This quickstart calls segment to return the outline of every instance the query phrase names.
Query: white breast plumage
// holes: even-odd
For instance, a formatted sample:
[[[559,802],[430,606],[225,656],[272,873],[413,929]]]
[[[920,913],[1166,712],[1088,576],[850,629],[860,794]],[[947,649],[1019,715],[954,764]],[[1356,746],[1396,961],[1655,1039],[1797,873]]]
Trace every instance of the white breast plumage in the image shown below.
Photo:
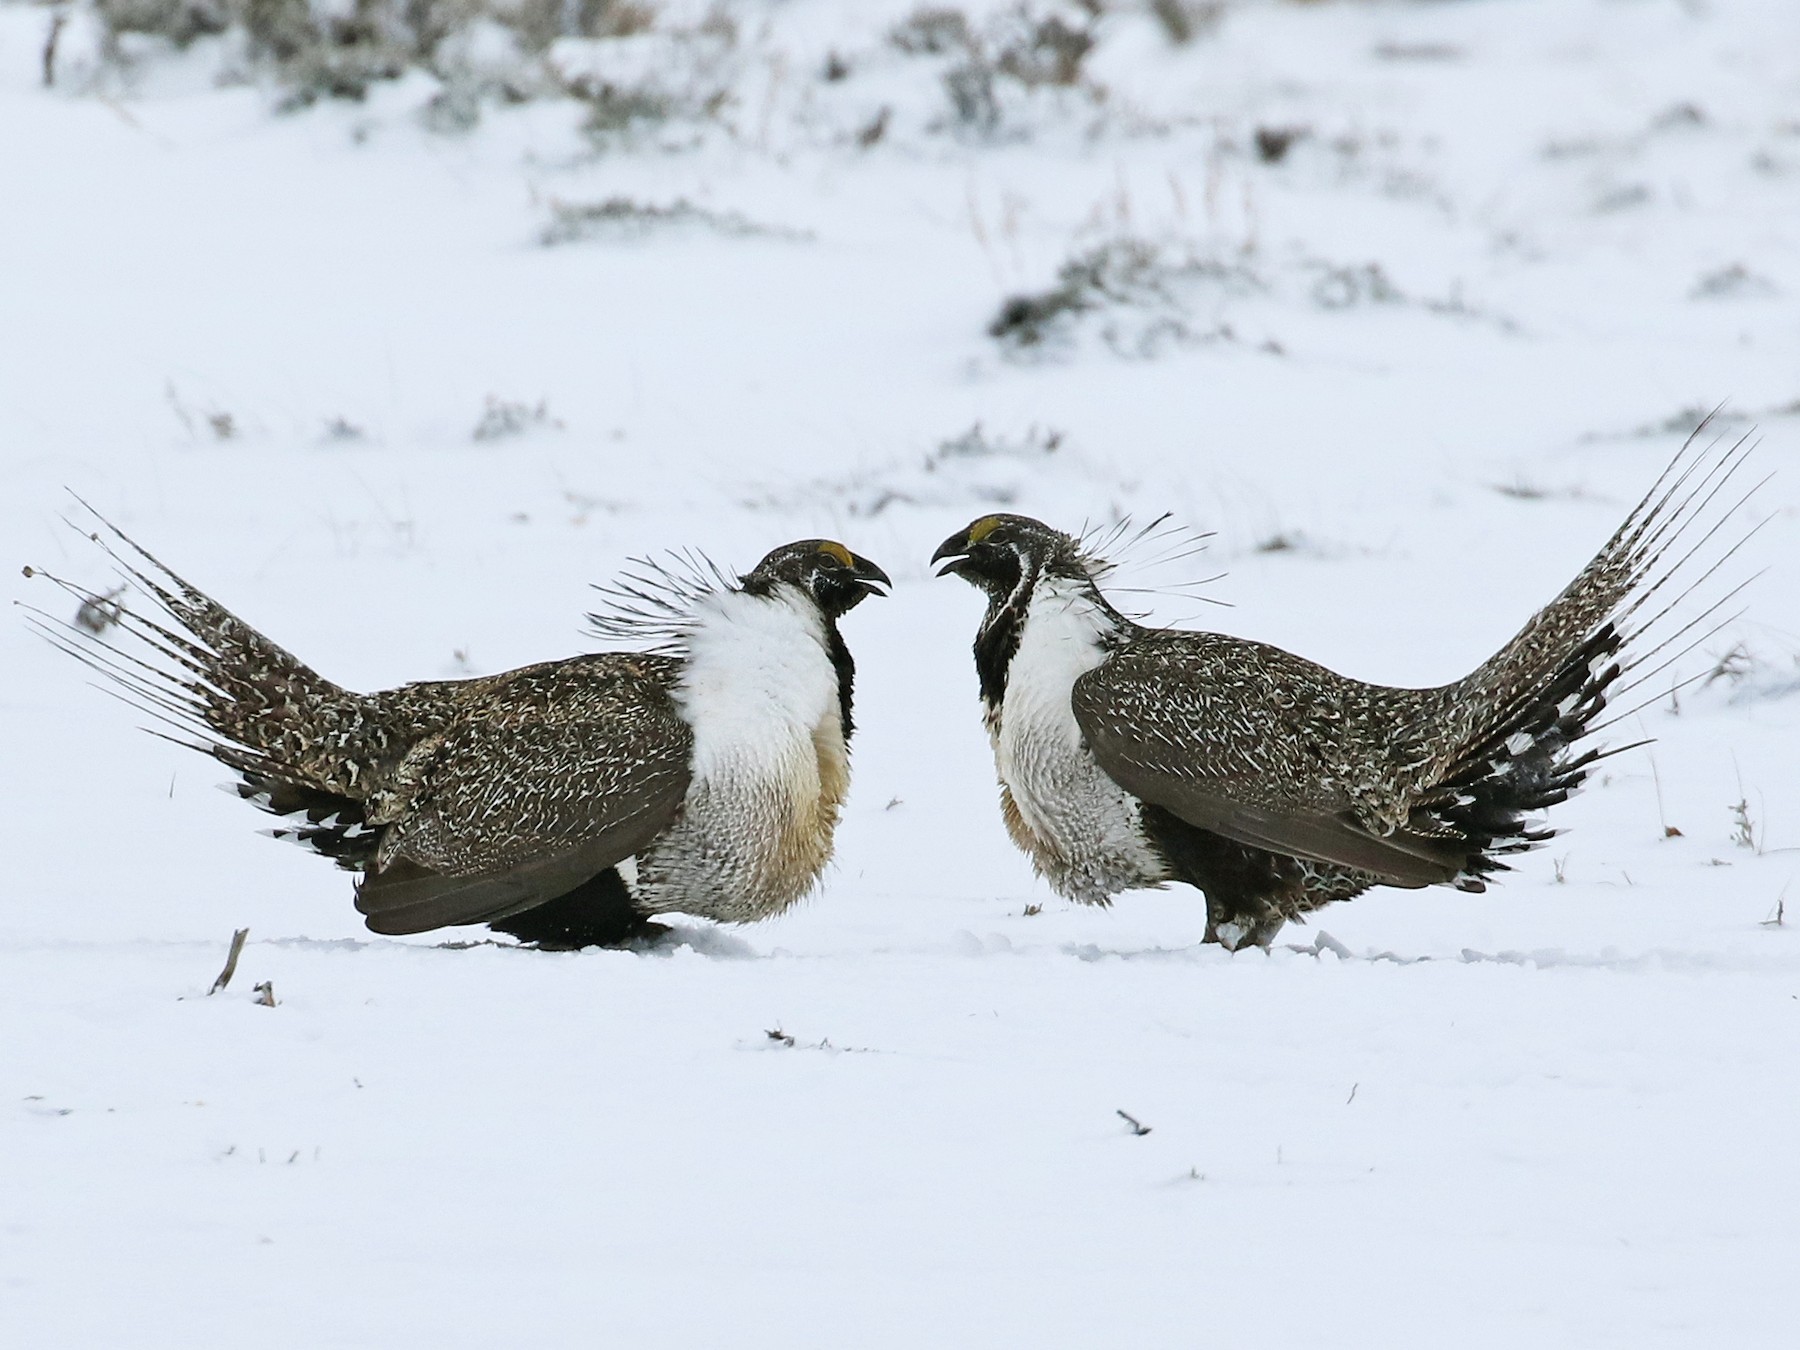
[[[823,620],[808,599],[784,586],[769,596],[726,591],[700,601],[688,636],[686,665],[674,698],[694,733],[693,775],[680,818],[639,861],[637,897],[652,909],[665,897],[682,897],[680,908],[717,920],[747,920],[777,913],[809,890],[830,856],[832,832],[848,785],[848,763],[835,669]]]
[[[1084,903],[1103,903],[1114,892],[1166,880],[1166,867],[1143,835],[1137,801],[1106,776],[1087,749],[1070,705],[1074,681],[1107,657],[1100,640],[1108,625],[1105,616],[1081,590],[1046,578],[1033,593],[1017,650],[1009,664],[1002,709],[990,723],[1008,830],[1059,894]]]

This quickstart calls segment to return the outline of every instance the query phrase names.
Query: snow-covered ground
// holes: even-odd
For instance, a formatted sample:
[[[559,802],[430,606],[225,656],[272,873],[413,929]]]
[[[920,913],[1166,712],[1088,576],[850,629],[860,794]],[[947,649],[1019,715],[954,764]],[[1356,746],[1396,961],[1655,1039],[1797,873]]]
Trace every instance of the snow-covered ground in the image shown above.
[[[582,651],[590,590],[636,553],[691,545],[740,568],[788,538],[833,534],[884,565],[899,584],[844,624],[859,664],[855,791],[821,892],[782,920],[729,931],[686,920],[663,952],[557,954],[370,936],[339,872],[263,838],[214,765],[151,738],[18,621],[0,627],[0,1335],[8,1345],[504,1346],[1791,1346],[1800,1244],[1800,513],[1800,9],[1789,0],[1466,0],[1462,4],[1238,2],[1180,46],[1145,6],[1035,7],[1094,37],[1074,82],[1031,87],[999,68],[1014,8],[975,3],[969,44],[937,54],[889,37],[910,3],[729,3],[734,30],[667,3],[648,34],[552,49],[566,76],[664,82],[668,119],[595,139],[578,100],[482,98],[477,126],[450,131],[425,73],[292,113],[218,41],[103,68],[91,17],[62,33],[55,87],[40,85],[48,8],[0,7],[0,542],[18,600],[64,605],[23,563],[104,584],[104,560],[62,521],[74,489],[179,570],[337,681],[368,688]],[[1167,511],[1216,538],[1184,571],[1229,610],[1166,592],[1154,613],[1278,642],[1361,678],[1428,684],[1473,667],[1575,572],[1711,405],[1732,434],[1759,423],[1767,526],[1731,566],[1767,570],[1741,618],[1679,668],[1722,671],[1617,729],[1657,743],[1621,757],[1553,822],[1569,831],[1486,894],[1376,892],[1287,933],[1270,954],[1203,948],[1197,894],[1134,893],[1103,912],[1055,900],[1003,836],[968,654],[979,598],[923,561],[973,514],[1005,506],[1066,524]],[[1084,307],[991,337],[1004,301],[1058,289]],[[236,927],[252,930],[233,985],[206,997]],[[512,60],[493,28],[466,60]]]

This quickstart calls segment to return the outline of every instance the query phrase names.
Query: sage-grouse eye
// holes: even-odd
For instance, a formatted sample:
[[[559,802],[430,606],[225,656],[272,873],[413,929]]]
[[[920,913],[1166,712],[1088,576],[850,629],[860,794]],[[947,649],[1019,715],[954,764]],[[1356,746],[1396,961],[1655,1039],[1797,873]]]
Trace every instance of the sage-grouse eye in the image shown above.
[[[93,535],[161,614],[51,578],[116,621],[120,641],[103,641],[37,614],[39,629],[177,732],[175,738],[236,771],[235,792],[283,820],[273,831],[359,873],[355,902],[373,932],[397,935],[477,922],[543,947],[623,943],[647,931],[649,915],[674,911],[727,922],[778,914],[812,888],[828,859],[849,776],[853,664],[837,620],[888,580],[881,569],[834,541],[806,540],[777,548],[741,578],[701,565],[645,564],[609,590],[612,611],[592,617],[602,634],[658,638],[658,650],[583,655],[478,678],[418,683],[364,695],[327,681],[108,526]]]
[[[1749,439],[1697,449],[1697,432],[1605,547],[1513,640],[1466,678],[1435,688],[1392,688],[1355,681],[1271,645],[1213,633],[1144,627],[1119,613],[1098,586],[1109,565],[1078,539],[1022,515],[986,515],[943,543],[932,559],[983,590],[988,602],[973,648],[1008,832],[1058,894],[1094,905],[1125,889],[1185,881],[1206,893],[1208,941],[1267,945],[1286,921],[1379,885],[1482,890],[1505,856],[1531,848],[1555,833],[1530,823],[1535,814],[1566,799],[1606,750],[1575,748],[1600,726],[1609,699],[1640,685],[1713,631],[1711,619],[1740,586],[1686,620],[1678,608],[1748,536],[1719,533],[1750,496],[1733,482],[1750,449]]]

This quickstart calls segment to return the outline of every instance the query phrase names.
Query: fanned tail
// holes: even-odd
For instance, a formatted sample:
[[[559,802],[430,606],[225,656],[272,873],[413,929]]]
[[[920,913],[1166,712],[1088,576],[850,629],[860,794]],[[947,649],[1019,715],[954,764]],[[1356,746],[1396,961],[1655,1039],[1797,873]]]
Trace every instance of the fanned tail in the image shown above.
[[[1742,512],[1767,478],[1748,484],[1739,475],[1756,444],[1751,432],[1729,442],[1723,436],[1705,437],[1710,419],[1699,426],[1606,545],[1558,597],[1532,618],[1516,637],[1468,677],[1445,689],[1447,722],[1457,730],[1429,771],[1409,825],[1426,833],[1468,841],[1468,863],[1453,883],[1465,890],[1483,890],[1486,875],[1508,869],[1503,856],[1531,849],[1557,832],[1530,824],[1530,817],[1570,797],[1598,760],[1644,743],[1578,750],[1578,744],[1643,706],[1603,716],[1621,697],[1641,688],[1739,615],[1731,606],[1754,575],[1708,599],[1702,593],[1763,523],[1742,527]]]
[[[102,595],[40,569],[27,568],[27,575],[43,575],[119,629],[121,641],[85,632],[38,609],[29,609],[30,622],[51,643],[103,677],[112,692],[159,723],[152,733],[216,758],[239,775],[231,791],[288,822],[270,833],[302,844],[354,869],[371,859],[381,831],[368,824],[374,765],[393,749],[376,698],[347,691],[321,676],[175,573],[83,502],[106,532],[83,532],[109,555],[125,579],[161,611],[155,618],[136,610],[118,592]]]

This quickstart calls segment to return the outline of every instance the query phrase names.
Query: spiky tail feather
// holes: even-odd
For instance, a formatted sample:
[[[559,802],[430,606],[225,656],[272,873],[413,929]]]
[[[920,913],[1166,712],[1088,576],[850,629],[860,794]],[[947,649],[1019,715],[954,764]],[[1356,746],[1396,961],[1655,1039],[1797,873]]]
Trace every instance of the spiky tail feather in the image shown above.
[[[43,575],[86,604],[100,605],[139,651],[83,633],[38,609],[31,610],[31,622],[51,643],[106,678],[116,695],[164,725],[153,733],[213,757],[238,773],[237,794],[290,823],[269,833],[303,844],[351,869],[372,859],[381,831],[368,825],[373,765],[395,753],[375,696],[356,695],[325,679],[172,571],[84,503],[108,534],[87,533],[111,558],[127,581],[156,603],[164,622],[42,570],[27,568],[27,575]]]
[[[1469,860],[1454,885],[1482,891],[1486,874],[1508,869],[1501,856],[1531,849],[1557,832],[1529,826],[1526,818],[1566,799],[1582,784],[1594,762],[1633,745],[1575,751],[1576,744],[1636,709],[1600,720],[1616,696],[1638,688],[1738,616],[1719,614],[1754,577],[1735,584],[1677,627],[1684,605],[1762,525],[1720,535],[1767,479],[1745,486],[1733,483],[1755,445],[1749,433],[1730,443],[1717,436],[1701,445],[1709,420],[1699,426],[1606,545],[1558,597],[1532,618],[1516,637],[1472,674],[1446,690],[1450,723],[1458,728],[1429,778],[1411,824],[1429,833],[1452,833],[1470,842]]]

